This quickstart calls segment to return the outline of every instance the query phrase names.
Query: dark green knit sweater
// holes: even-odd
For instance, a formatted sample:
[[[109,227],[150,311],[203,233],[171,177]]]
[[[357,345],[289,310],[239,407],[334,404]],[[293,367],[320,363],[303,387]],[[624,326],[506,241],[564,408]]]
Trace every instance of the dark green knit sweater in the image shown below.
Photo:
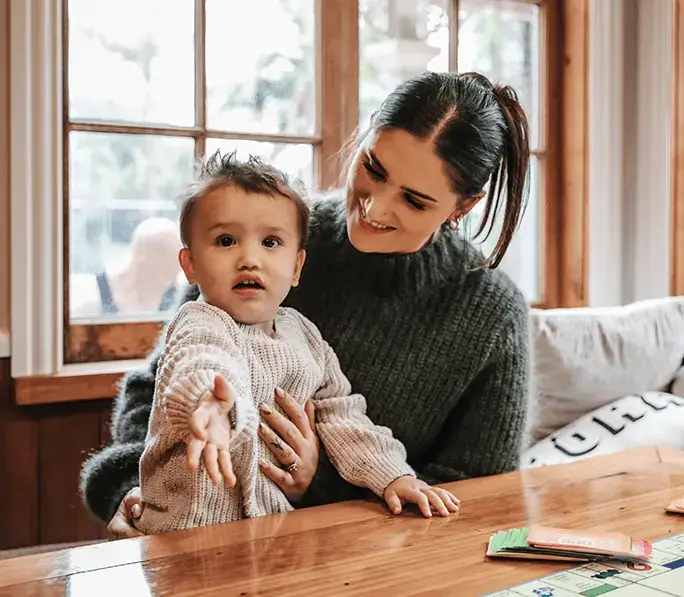
[[[472,269],[481,262],[483,256],[452,231],[445,230],[436,242],[411,255],[364,254],[356,251],[347,239],[343,201],[332,198],[314,205],[308,256],[299,288],[293,290],[286,302],[313,321],[336,352],[354,390],[366,396],[369,417],[376,423],[390,428],[407,449],[409,463],[429,484],[511,471],[518,467],[527,407],[528,383],[528,306],[511,279],[498,270]],[[99,519],[108,522],[126,492],[138,483],[138,464],[143,448],[152,401],[157,355],[150,357],[148,368],[129,374],[116,401],[112,422],[113,444],[90,458],[83,467],[82,490],[87,506]],[[322,452],[319,468],[301,506],[326,503],[362,496],[362,491],[343,482]],[[197,299],[197,288],[190,288],[185,300]]]

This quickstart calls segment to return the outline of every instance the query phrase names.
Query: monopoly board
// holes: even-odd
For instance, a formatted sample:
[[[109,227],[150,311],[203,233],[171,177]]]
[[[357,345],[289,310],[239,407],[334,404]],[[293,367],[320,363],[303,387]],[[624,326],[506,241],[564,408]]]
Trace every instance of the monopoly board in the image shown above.
[[[611,561],[589,563],[559,572],[501,591],[488,594],[488,597],[595,597],[605,595],[609,597],[684,597],[684,532],[668,538],[653,542],[653,554],[647,563],[631,563]]]

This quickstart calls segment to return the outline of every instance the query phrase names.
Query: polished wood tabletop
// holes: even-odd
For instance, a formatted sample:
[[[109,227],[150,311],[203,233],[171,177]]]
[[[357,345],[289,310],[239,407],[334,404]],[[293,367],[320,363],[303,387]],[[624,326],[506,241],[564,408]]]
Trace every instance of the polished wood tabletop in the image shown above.
[[[667,449],[649,448],[581,461],[571,465],[547,467],[445,485],[463,501],[459,517],[425,519],[412,512],[393,518],[380,502],[364,501],[343,503],[175,533],[112,542],[0,561],[0,595],[16,597],[41,596],[95,597],[102,594],[128,597],[262,595],[280,596],[422,595],[478,596],[569,567],[567,563],[486,559],[484,554],[489,535],[498,530],[538,523],[566,527],[619,531],[653,540],[684,531],[684,516],[665,513],[664,506],[671,500],[684,495],[684,453]]]

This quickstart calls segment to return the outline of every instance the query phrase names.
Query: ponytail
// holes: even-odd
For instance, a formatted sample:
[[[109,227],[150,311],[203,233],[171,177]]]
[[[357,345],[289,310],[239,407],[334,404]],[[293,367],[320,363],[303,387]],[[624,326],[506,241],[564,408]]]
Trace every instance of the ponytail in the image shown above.
[[[485,208],[485,213],[476,236],[482,233],[488,221],[490,222],[487,237],[491,232],[502,204],[505,200],[505,209],[501,232],[492,253],[485,262],[486,267],[496,268],[503,258],[522,220],[526,207],[529,191],[528,180],[530,159],[529,126],[527,117],[514,89],[509,86],[494,85],[492,89],[494,97],[499,105],[505,124],[503,155],[492,175]]]

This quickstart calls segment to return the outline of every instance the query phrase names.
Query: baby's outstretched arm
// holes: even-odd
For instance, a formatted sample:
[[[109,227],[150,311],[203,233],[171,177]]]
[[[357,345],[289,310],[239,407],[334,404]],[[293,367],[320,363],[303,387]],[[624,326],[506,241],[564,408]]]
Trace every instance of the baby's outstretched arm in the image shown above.
[[[228,315],[204,303],[196,303],[183,306],[169,328],[158,374],[162,403],[170,428],[179,440],[188,444],[188,463],[191,469],[197,469],[201,458],[214,484],[223,476],[232,487],[235,483],[229,452],[251,435],[256,437],[258,418],[251,396],[248,372],[237,341],[239,334],[237,326]]]

